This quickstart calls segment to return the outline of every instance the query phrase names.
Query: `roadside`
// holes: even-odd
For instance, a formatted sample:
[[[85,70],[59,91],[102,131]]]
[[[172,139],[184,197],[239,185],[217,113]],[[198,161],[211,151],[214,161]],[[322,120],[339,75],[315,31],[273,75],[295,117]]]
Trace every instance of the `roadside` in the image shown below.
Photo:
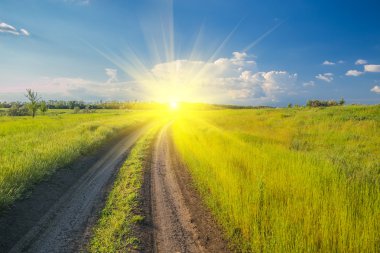
[[[55,252],[74,252],[86,239],[86,229],[93,221],[91,217],[95,217],[101,207],[109,187],[115,174],[127,155],[128,151],[136,141],[146,130],[149,126],[144,126],[114,140],[94,154],[79,160],[69,168],[59,170],[47,181],[43,182],[37,186],[28,198],[18,201],[4,214],[0,218],[0,252]]]

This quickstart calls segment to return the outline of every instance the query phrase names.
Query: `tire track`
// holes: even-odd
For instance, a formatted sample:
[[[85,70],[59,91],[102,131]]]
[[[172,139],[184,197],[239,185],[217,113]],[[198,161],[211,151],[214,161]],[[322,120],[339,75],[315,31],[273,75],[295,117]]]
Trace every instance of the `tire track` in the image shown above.
[[[199,235],[196,226],[193,222],[189,209],[187,207],[173,167],[172,154],[169,140],[168,129],[170,125],[166,125],[159,134],[154,148],[152,169],[151,174],[151,201],[153,228],[154,252],[202,252],[206,252],[199,239]]]

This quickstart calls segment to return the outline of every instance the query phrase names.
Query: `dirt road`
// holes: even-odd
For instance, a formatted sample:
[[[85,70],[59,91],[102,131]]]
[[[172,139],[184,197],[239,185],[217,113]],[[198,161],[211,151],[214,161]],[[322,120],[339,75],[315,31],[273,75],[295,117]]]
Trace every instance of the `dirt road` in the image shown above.
[[[0,216],[0,252],[50,252],[76,252],[85,251],[84,247],[90,235],[91,228],[95,223],[116,173],[127,156],[128,151],[140,136],[146,131],[149,126],[141,128],[110,143],[94,154],[87,156],[73,164],[71,168],[58,170],[49,181],[40,183],[34,190],[29,198],[19,201],[7,213]],[[210,213],[203,205],[200,197],[194,189],[190,175],[179,159],[171,139],[170,123],[160,131],[151,154],[151,160],[145,172],[142,198],[147,222],[141,229],[140,233],[143,244],[141,248],[141,252],[162,252],[166,253],[185,252],[216,252],[220,253],[229,252],[227,244],[222,238],[221,229],[217,226]]]
[[[56,252],[77,252],[79,247],[83,242],[83,237],[86,236],[86,229],[95,213],[98,212],[105,195],[107,186],[125,158],[128,151],[138,138],[145,132],[147,127],[144,127],[120,139],[111,149],[97,157],[96,162],[91,168],[87,169],[85,173],[61,196],[51,206],[41,217],[38,222],[27,231],[10,250],[10,252],[47,252],[51,253]],[[12,224],[8,224],[9,231],[12,229]],[[2,231],[2,235],[6,236],[7,231]],[[5,244],[4,251],[7,249]],[[27,210],[22,211],[27,212]]]
[[[154,252],[163,252],[167,253],[182,252],[228,252],[226,243],[222,239],[221,230],[217,227],[210,214],[203,206],[199,197],[192,187],[190,175],[186,171],[183,165],[178,160],[171,142],[170,133],[170,125],[166,125],[161,131],[158,136],[153,153],[153,162],[151,168],[150,185],[151,216],[153,227],[153,245]]]

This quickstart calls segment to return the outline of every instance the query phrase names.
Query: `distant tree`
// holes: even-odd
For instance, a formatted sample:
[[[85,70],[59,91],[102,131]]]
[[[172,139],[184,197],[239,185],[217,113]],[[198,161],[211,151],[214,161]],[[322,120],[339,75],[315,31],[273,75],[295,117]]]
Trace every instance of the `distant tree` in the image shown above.
[[[339,101],[339,105],[341,105],[341,106],[345,104],[345,102],[344,98],[341,98]]]
[[[69,108],[71,109],[75,109],[76,105],[76,101],[68,101]]]
[[[336,102],[332,100],[328,100],[327,102],[327,106],[334,106],[335,102],[337,104]]]
[[[7,115],[10,116],[25,116],[29,115],[29,111],[28,108],[27,108],[20,103],[12,103],[12,104],[8,111],[7,110]]]
[[[84,113],[90,113],[91,112],[91,108],[88,104],[85,108],[84,110],[83,108]]]
[[[48,107],[46,102],[45,101],[41,101],[40,106],[40,111],[43,113],[41,114],[45,114],[48,110]]]
[[[308,100],[306,104],[309,107],[327,107],[332,106],[343,105],[345,102],[342,98],[339,102],[334,100],[327,100],[329,101],[321,100]]]
[[[39,103],[37,102],[41,99],[38,97],[38,93],[31,90],[32,89],[27,89],[27,94],[25,95],[26,97],[29,101],[29,103],[27,103],[27,107],[31,113],[32,117],[34,118],[39,107]]]
[[[289,103],[288,106],[288,108],[292,108],[293,104],[292,106],[292,103]]]
[[[76,114],[80,112],[80,108],[81,107],[77,106],[75,107],[74,108],[74,114]]]

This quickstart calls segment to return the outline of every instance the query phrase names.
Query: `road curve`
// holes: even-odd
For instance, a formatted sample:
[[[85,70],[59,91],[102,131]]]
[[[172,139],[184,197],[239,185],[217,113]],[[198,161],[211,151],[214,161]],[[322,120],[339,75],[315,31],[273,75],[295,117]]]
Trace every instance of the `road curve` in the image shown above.
[[[107,152],[99,158],[97,162],[83,175],[76,182],[48,211],[40,220],[37,224],[30,229],[13,247],[9,252],[31,252],[35,253],[42,252],[77,252],[79,244],[83,237],[88,226],[89,220],[94,213],[99,210],[106,187],[114,174],[121,165],[128,151],[142,134],[146,131],[149,126],[146,126],[124,137],[114,146]]]
[[[154,252],[200,252],[207,252],[201,244],[196,226],[193,222],[189,209],[187,208],[185,200],[178,182],[172,161],[172,155],[168,132],[169,125],[166,125],[160,132],[156,141],[153,156],[153,162],[151,170],[151,201],[153,229]]]

